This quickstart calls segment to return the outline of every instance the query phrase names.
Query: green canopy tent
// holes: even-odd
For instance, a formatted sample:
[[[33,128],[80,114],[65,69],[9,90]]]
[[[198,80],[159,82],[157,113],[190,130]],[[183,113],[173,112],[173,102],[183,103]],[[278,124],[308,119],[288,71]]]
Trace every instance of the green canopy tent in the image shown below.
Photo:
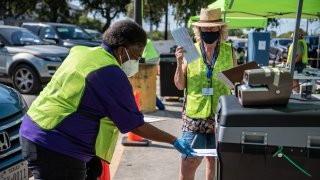
[[[251,27],[258,28],[263,28],[267,27],[267,18],[253,17],[226,17],[225,21],[229,22],[228,23],[228,29],[232,29],[249,28],[253,28]],[[197,21],[199,20],[199,16],[191,16],[189,19],[188,23],[188,27],[191,27],[191,25],[193,21]]]
[[[254,17],[277,18],[296,18],[298,4],[298,0],[218,0],[213,3],[209,5],[208,4],[208,8],[221,8],[221,12],[226,12],[226,17],[230,16],[231,17]],[[320,0],[304,0],[302,9],[301,18],[316,19],[320,18]]]
[[[302,16],[302,18],[320,19],[320,0],[295,0],[297,1],[291,0],[218,0],[208,6],[210,8],[221,8],[222,12],[224,12],[224,16],[241,17],[254,17],[277,18],[296,18],[296,22],[293,44],[294,42],[292,58],[294,58],[296,54],[296,45],[298,34],[297,36],[297,32],[300,26],[300,22]],[[293,76],[295,61],[291,59],[291,75]]]

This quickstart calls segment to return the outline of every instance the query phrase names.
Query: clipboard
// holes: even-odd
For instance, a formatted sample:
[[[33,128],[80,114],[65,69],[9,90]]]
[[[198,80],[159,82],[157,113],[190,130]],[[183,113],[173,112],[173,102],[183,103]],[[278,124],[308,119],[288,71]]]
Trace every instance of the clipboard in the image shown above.
[[[235,83],[241,83],[243,78],[244,71],[250,69],[260,69],[260,68],[255,61],[254,61],[234,67],[224,71],[217,73],[217,77],[226,85],[231,89],[234,89],[235,87]]]

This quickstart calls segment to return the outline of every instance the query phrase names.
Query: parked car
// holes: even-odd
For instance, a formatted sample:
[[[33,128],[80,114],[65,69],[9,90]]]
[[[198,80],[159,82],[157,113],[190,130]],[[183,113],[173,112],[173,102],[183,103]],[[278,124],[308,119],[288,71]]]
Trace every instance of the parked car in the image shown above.
[[[101,33],[98,31],[91,29],[86,29],[84,30],[88,33],[94,38],[93,41],[102,42],[102,33]]]
[[[15,179],[24,180],[29,180],[27,162],[23,160],[21,153],[21,146],[19,140],[19,128],[22,121],[23,117],[26,112],[28,108],[26,103],[20,93],[16,90],[0,83],[0,179],[3,180]]]
[[[27,23],[23,23],[22,26],[23,27],[28,29],[38,36],[42,39],[45,40],[54,41],[57,45],[62,46],[69,48],[70,48],[76,45],[91,46],[89,47],[98,46],[102,43],[94,41],[94,38],[83,29],[82,28],[75,25],[70,24],[56,23],[45,23],[37,22],[33,23],[29,22]]]
[[[70,49],[53,45],[49,45],[31,32],[24,28],[12,26],[0,25],[0,81],[13,84],[13,85],[19,92],[29,94],[37,93],[40,89],[42,85],[50,81],[51,78],[68,54]]]
[[[311,63],[311,67],[317,67],[317,51],[319,44],[319,36],[304,36],[303,38],[305,39],[308,49],[308,57],[310,61],[308,62]],[[319,66],[320,68],[320,64],[319,62]]]
[[[236,51],[239,47],[240,48],[244,51],[247,51],[247,46],[248,48],[247,44],[247,40],[246,39],[244,40],[240,39],[242,40],[234,40],[232,44],[232,46]]]
[[[288,55],[288,51],[289,47],[292,42],[292,40],[288,38],[273,38],[270,43],[270,47],[269,58],[278,62],[285,61],[286,61]]]

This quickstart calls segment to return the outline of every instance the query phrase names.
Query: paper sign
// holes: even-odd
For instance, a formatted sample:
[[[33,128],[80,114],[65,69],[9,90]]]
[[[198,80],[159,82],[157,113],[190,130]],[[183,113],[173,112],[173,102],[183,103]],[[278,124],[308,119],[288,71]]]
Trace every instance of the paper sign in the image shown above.
[[[187,28],[182,27],[171,31],[171,33],[176,43],[176,45],[181,46],[182,46],[185,51],[184,54],[185,58],[187,61],[187,63],[190,63],[195,60],[201,57],[197,50],[191,38],[186,29]]]
[[[266,50],[266,41],[259,41],[258,46],[258,50]]]
[[[217,156],[217,152],[216,149],[192,149],[195,151],[191,153],[193,156],[211,156],[215,157]]]

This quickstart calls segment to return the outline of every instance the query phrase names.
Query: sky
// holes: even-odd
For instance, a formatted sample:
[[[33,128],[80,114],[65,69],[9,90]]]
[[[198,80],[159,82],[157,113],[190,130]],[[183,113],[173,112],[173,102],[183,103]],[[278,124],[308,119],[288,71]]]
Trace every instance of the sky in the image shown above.
[[[277,32],[277,36],[284,33],[295,30],[296,20],[295,18],[287,19],[289,18],[283,18],[278,20],[280,20],[280,26],[276,28],[274,28],[268,27],[267,31],[275,31]],[[311,23],[309,21],[308,25],[308,34],[311,35],[320,34],[320,21],[315,22]],[[307,23],[307,19],[301,19],[300,24],[300,28],[301,28],[305,31],[306,31]]]
[[[278,37],[281,34],[291,31],[294,31],[296,22],[296,18],[281,18],[280,20],[279,18],[280,24],[277,28],[271,27],[270,26],[266,29],[269,31],[276,31]],[[308,33],[309,35],[320,34],[320,20],[316,22],[310,23],[309,21],[308,25]],[[169,7],[169,21],[168,28],[170,31],[179,27],[176,23],[173,15],[171,15],[173,11],[172,7]],[[306,31],[307,21],[307,19],[301,19],[300,24],[300,28],[301,28],[305,31]],[[160,25],[158,30],[160,31],[164,31],[165,25],[165,18],[163,17]],[[143,28],[147,31],[151,30],[150,29],[149,24],[143,22]],[[122,15],[118,18],[113,20],[113,22],[126,18],[126,17]],[[73,0],[71,4],[79,5],[79,1],[77,0]],[[101,18],[99,19],[103,22],[106,22]],[[244,30],[245,33],[248,30]]]

